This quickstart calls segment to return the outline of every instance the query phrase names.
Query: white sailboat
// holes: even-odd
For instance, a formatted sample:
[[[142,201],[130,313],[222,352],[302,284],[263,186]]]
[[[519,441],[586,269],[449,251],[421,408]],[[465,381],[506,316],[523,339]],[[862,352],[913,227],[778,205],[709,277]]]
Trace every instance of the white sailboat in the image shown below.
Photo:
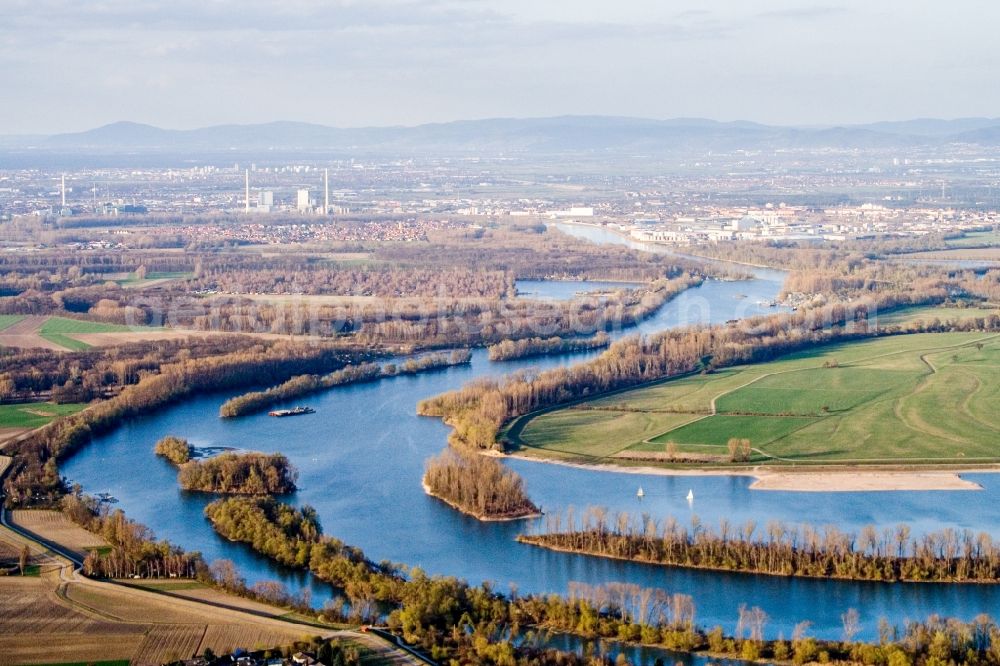
[[[692,502],[694,499],[694,494],[692,489],[689,489],[689,491],[686,497],[686,498],[688,502]]]
[[[636,494],[637,498],[641,500],[644,496],[645,494],[643,489],[640,485]]]

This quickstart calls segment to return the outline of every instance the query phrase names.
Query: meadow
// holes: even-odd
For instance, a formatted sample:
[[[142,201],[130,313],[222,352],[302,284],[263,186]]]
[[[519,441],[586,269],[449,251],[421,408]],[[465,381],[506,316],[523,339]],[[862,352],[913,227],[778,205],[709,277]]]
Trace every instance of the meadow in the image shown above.
[[[767,363],[729,368],[710,374],[684,377],[622,391],[518,419],[506,430],[507,440],[520,453],[588,462],[663,461],[669,452],[701,462],[729,464],[727,445],[729,438],[749,438],[752,449],[751,464],[968,464],[1000,462],[1000,410],[1000,335],[979,333],[942,333],[897,336],[824,346]]]
[[[927,305],[901,308],[877,314],[877,324],[881,327],[910,324],[920,321],[929,323],[936,319],[945,322],[987,317],[991,315],[1000,315],[1000,308],[992,307],[968,307]]]
[[[0,331],[4,330],[23,320],[26,317],[23,315],[18,315],[4,314],[0,316]]]
[[[127,326],[100,322],[88,321],[59,317],[49,317],[42,325],[38,332],[41,337],[56,344],[71,350],[77,351],[91,348],[90,344],[76,339],[71,336],[79,334],[125,332],[134,330]]]
[[[26,429],[35,428],[45,425],[56,418],[76,413],[85,408],[85,404],[26,403],[0,405],[0,429],[9,428],[21,428]]]
[[[1000,231],[994,229],[987,231],[982,231],[966,232],[960,237],[946,240],[944,243],[950,247],[963,247],[989,245],[1000,245]]]
[[[130,273],[120,278],[112,280],[117,284],[124,287],[143,287],[163,284],[163,283],[175,280],[186,280],[194,277],[194,273],[181,271],[169,272],[168,271],[160,272],[151,271],[141,278],[134,273]]]

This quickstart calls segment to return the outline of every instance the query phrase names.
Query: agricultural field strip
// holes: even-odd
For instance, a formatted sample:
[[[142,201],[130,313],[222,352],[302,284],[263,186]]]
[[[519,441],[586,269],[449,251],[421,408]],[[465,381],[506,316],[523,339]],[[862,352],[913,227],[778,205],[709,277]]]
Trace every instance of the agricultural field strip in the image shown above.
[[[711,415],[702,415],[688,423],[679,425],[652,437],[642,440],[642,443],[653,444],[655,440],[692,423],[718,414],[717,409],[717,400],[727,395],[735,392],[767,377],[817,369],[815,366],[810,366],[763,374],[740,386],[726,390],[716,395],[711,401]],[[933,363],[928,360],[928,356],[959,348],[971,346],[1000,337],[994,334],[976,340],[950,345],[928,349],[918,357],[931,370],[918,384],[911,393],[916,393],[932,376],[938,372]],[[853,360],[846,367],[852,367],[861,366],[877,359],[881,359],[898,355],[913,353],[913,350],[899,350]],[[765,451],[759,447],[753,447],[753,450],[767,457],[786,462],[794,462],[793,460],[774,455]],[[874,462],[870,459],[845,459],[840,462]],[[972,460],[988,460],[992,458],[980,457],[973,457]],[[620,450],[628,449],[635,444],[631,444]],[[886,389],[882,395],[890,391]],[[812,418],[826,418],[821,416]],[[779,437],[771,442],[778,441]],[[932,457],[925,460],[934,460]],[[809,424],[803,424],[803,428]]]
[[[691,419],[685,422],[678,424],[663,432],[640,441],[642,443],[652,444],[652,440],[656,439],[668,433],[702,420],[718,414],[717,409],[717,402],[718,398],[746,387],[766,377],[779,374],[784,374],[790,372],[794,372],[801,369],[797,368],[784,371],[768,373],[757,376],[744,384],[724,391],[713,397],[710,403],[710,413],[706,414],[693,413]],[[612,456],[627,450],[635,446],[635,443],[630,443],[609,454]],[[760,452],[763,456],[767,454]]]
[[[711,414],[682,410],[662,410],[641,408],[587,407],[585,403],[606,399],[614,394],[634,391],[644,387],[637,387],[611,392],[604,396],[594,397],[554,410],[543,410],[543,412],[567,410],[620,413],[639,412],[691,413],[694,417],[690,421],[674,424],[667,430],[634,443],[626,444],[602,455],[592,455],[576,450],[568,450],[560,446],[537,446],[521,439],[521,444],[524,448],[600,459],[612,457],[640,444],[657,444],[653,440],[713,415],[720,416],[717,404],[719,399],[765,378],[805,370],[817,370],[817,365],[761,374],[736,387],[729,387],[713,396],[711,403]],[[1000,336],[993,334],[981,338],[928,348],[910,348],[850,359],[844,367],[856,367],[870,364],[877,360],[921,351],[927,356],[978,344],[995,339]],[[793,431],[809,426],[808,421],[820,420],[826,416],[813,415],[800,417],[804,422],[800,427],[771,440],[769,444],[789,436]],[[900,396],[880,397],[892,392],[892,386],[881,391],[865,404],[873,404],[890,399],[899,400]],[[760,447],[754,447],[755,452],[772,459],[787,462],[794,461],[767,451]],[[837,463],[875,463],[879,459],[839,459]],[[913,462],[926,461],[930,462],[944,460],[938,457],[917,456],[907,458]],[[969,461],[996,460],[993,456],[966,456],[962,458]],[[676,377],[676,380],[658,380],[647,384],[647,388],[685,379]],[[718,448],[718,445],[694,445],[689,443],[691,448]],[[970,417],[985,425],[990,426],[970,413]],[[921,359],[926,368],[932,369],[925,359]],[[992,363],[975,367],[996,367]],[[526,422],[532,418],[543,414],[530,415]],[[887,460],[891,462],[899,462],[895,458]],[[971,400],[971,396],[966,399],[966,403]]]
[[[937,305],[931,306],[910,306],[892,309],[882,314],[876,314],[874,319],[878,326],[888,326],[919,321],[929,321],[936,319],[943,321],[956,320],[960,321],[1000,314],[995,305],[988,307],[948,307]]]
[[[0,332],[22,321],[26,317],[23,315],[0,315]]]
[[[133,330],[133,327],[123,325],[53,316],[48,318],[39,329],[42,334],[64,334],[112,332],[127,332]]]
[[[764,373],[758,376],[742,385],[728,389],[716,395],[711,401],[711,415],[717,414],[717,403],[718,399],[735,392],[765,378],[779,375],[816,370],[820,366],[805,366],[781,371]],[[941,353],[950,350],[969,346],[1000,337],[1000,333],[975,340],[956,344],[930,348],[918,357],[931,371],[927,376],[937,372],[936,367],[929,361],[928,356]],[[841,367],[861,367],[876,360],[899,355],[913,353],[914,350],[900,350],[856,359]],[[786,390],[793,391],[810,390],[799,388],[770,388],[767,390]]]
[[[57,404],[41,402],[4,405],[0,405],[0,428],[28,430],[30,432],[19,432],[14,436],[19,438],[25,436],[35,429],[42,427],[57,418],[74,414],[86,408],[86,404],[80,403]]]
[[[147,650],[160,661],[166,660],[178,650],[175,645],[157,645],[157,636],[147,641],[158,626],[163,631],[182,629],[180,633],[190,637],[192,631],[182,630],[185,626],[197,634],[197,653],[203,651],[204,647],[213,647],[218,652],[222,643],[242,646],[245,637],[252,635],[254,639],[277,644],[314,634],[331,635],[364,644],[385,660],[392,663],[421,664],[405,651],[383,640],[353,631],[324,629],[283,620],[280,615],[267,616],[248,610],[211,601],[169,596],[128,586],[98,582],[78,577],[72,563],[37,542],[0,526],[0,537],[12,544],[29,543],[34,558],[41,557],[60,566],[56,588],[46,593],[46,598],[71,613],[76,611],[101,627],[112,621],[117,628],[115,641],[124,640],[133,634],[119,633],[129,627],[143,630],[147,637],[136,644],[132,660]],[[128,607],[145,606],[141,621],[118,616],[106,609],[101,609],[71,596],[71,588],[78,592],[90,590],[103,593],[105,600],[119,598]],[[165,606],[195,622],[158,622],[148,619],[155,613],[155,607]],[[181,636],[186,644],[190,642],[189,637]],[[92,598],[100,600],[102,593]]]

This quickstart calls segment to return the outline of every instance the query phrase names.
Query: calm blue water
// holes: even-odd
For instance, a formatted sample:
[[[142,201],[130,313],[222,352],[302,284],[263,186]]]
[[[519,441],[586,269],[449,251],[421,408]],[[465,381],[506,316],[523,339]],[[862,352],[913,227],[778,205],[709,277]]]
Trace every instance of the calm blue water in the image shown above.
[[[63,464],[63,473],[92,492],[111,491],[128,515],[152,527],[159,536],[204,553],[209,560],[224,557],[234,560],[250,582],[278,578],[295,590],[310,586],[315,601],[329,596],[329,588],[304,575],[281,570],[240,545],[218,539],[201,513],[211,497],[178,491],[174,468],[152,454],[153,443],[167,433],[184,437],[196,444],[284,452],[300,469],[300,490],[290,501],[316,506],[326,532],[364,549],[370,557],[419,566],[433,574],[457,575],[475,583],[488,580],[526,592],[566,592],[570,582],[627,581],[693,595],[699,623],[734,628],[740,603],[761,606],[771,617],[766,633],[789,636],[796,622],[812,620],[814,636],[839,638],[841,613],[851,606],[860,609],[866,637],[874,637],[880,616],[897,623],[938,613],[969,619],[982,612],[1000,615],[1000,586],[890,585],[790,579],[667,569],[544,551],[514,543],[515,535],[544,523],[481,523],[456,512],[423,493],[420,484],[424,461],[444,448],[449,429],[437,419],[414,416],[416,402],[479,377],[578,362],[599,352],[490,364],[483,349],[474,351],[472,365],[330,390],[307,401],[318,413],[291,419],[275,419],[262,415],[230,420],[218,419],[218,407],[230,394],[203,395],[131,421],[87,446]],[[548,513],[600,504],[612,510],[689,520],[693,513],[714,526],[723,517],[738,523],[752,518],[763,530],[768,520],[832,524],[848,531],[869,523],[884,527],[907,521],[918,531],[956,525],[998,534],[1000,519],[1000,477],[979,475],[984,492],[791,493],[749,491],[749,479],[733,477],[664,477],[593,471],[513,459],[509,464],[524,476],[530,494]],[[756,304],[778,294],[783,273],[756,270],[757,279],[741,282],[710,281],[677,297],[639,327],[644,334],[693,322],[716,322],[776,310]],[[634,494],[640,482],[647,494],[640,505]],[[690,488],[696,495],[692,507],[683,499]]]

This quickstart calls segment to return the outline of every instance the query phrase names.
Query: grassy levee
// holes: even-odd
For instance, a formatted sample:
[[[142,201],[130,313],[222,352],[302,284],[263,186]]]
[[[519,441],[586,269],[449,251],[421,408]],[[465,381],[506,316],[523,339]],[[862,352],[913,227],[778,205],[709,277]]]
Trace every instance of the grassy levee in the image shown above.
[[[677,459],[709,465],[729,465],[727,443],[730,438],[748,438],[753,448],[751,465],[827,464],[912,465],[944,464],[969,466],[1000,463],[1000,450],[995,446],[1000,428],[1000,335],[979,333],[940,333],[897,336],[829,345],[793,354],[772,362],[736,367],[715,373],[663,381],[600,396],[521,417],[510,424],[504,436],[518,452],[538,457],[627,464],[644,459],[671,465],[664,457],[669,447]]]

